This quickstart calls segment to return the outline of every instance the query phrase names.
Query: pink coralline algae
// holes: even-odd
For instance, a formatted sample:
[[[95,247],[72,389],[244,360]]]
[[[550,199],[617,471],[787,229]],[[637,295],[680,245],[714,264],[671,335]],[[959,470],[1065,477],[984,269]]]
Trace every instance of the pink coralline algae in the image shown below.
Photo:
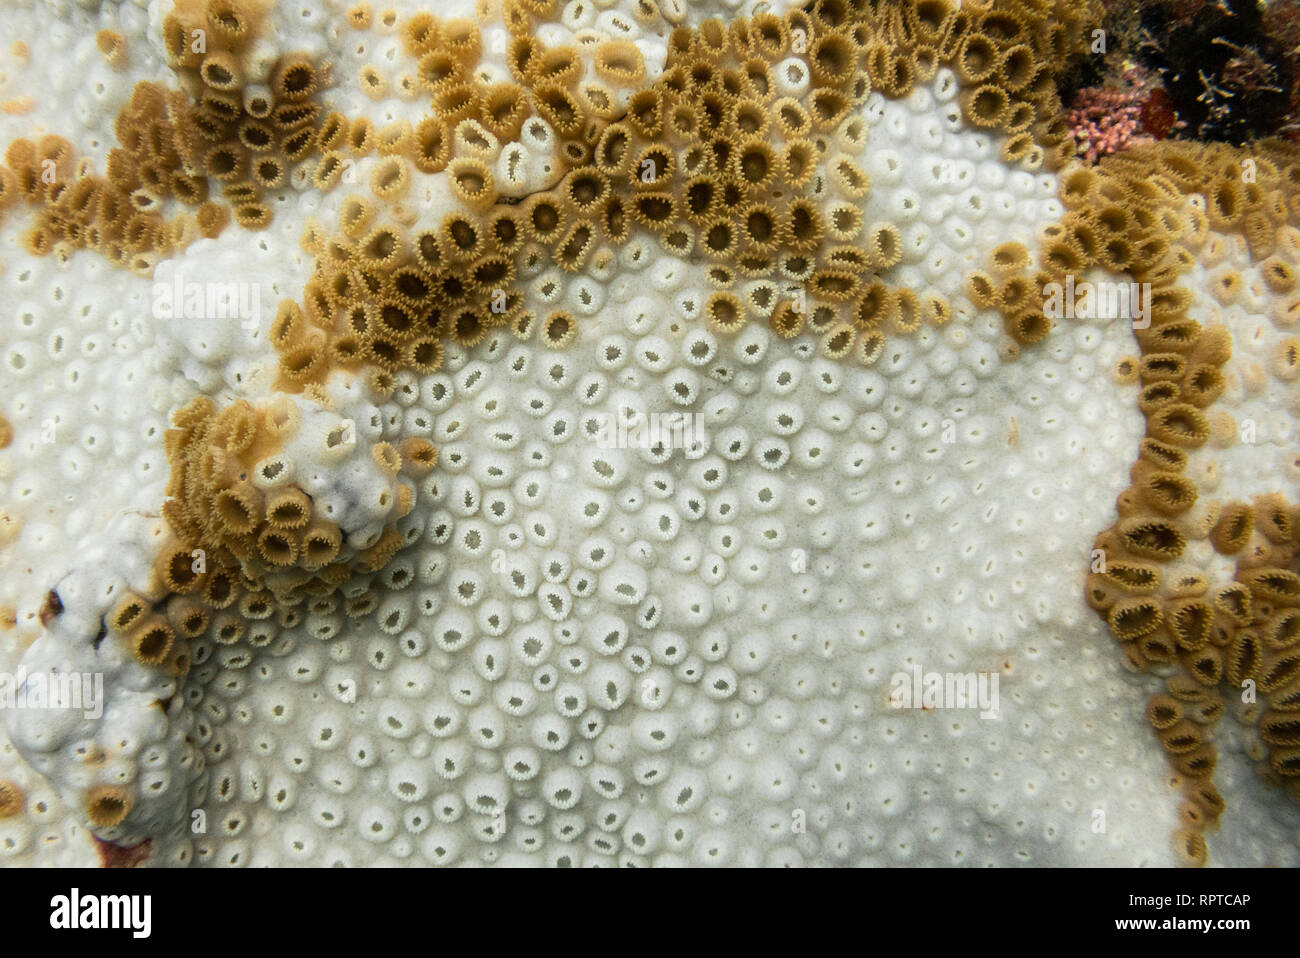
[[[1127,73],[1129,85],[1123,89],[1099,87],[1086,88],[1079,90],[1067,115],[1068,123],[1078,147],[1078,153],[1090,164],[1096,164],[1101,157],[1150,139],[1139,134],[1143,132],[1142,119],[1143,105],[1148,93]]]

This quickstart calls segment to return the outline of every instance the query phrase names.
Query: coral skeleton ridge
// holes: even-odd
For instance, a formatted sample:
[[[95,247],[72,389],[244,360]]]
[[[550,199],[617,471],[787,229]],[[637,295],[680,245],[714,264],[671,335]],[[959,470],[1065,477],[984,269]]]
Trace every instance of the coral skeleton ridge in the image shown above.
[[[1296,864],[1300,859],[1300,452],[1294,444],[1300,347],[1300,148],[1273,139],[1238,148],[1167,141],[1079,161],[1056,82],[1086,51],[1099,6],[1062,0],[749,2],[492,0],[438,4],[144,0],[19,5],[0,72],[0,727],[0,861],[13,864],[312,865]],[[934,675],[980,694],[911,701]]]

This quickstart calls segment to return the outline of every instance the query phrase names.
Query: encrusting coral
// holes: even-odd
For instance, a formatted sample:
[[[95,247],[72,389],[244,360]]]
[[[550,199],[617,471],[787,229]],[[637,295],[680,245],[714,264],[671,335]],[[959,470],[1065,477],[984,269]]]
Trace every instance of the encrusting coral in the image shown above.
[[[820,335],[826,355],[875,361],[885,335],[915,331],[914,320],[941,325],[951,313],[946,297],[924,292],[918,307],[914,292],[889,281],[903,250],[897,222],[865,219],[873,174],[861,165],[864,125],[852,112],[873,90],[902,99],[947,63],[972,87],[959,98],[968,123],[1007,134],[1003,156],[1029,168],[1060,166],[1072,153],[1048,66],[1077,47],[1088,10],[1012,5],[981,13],[936,3],[886,5],[875,11],[828,0],[801,11],[679,28],[670,35],[664,69],[648,86],[638,86],[646,71],[637,47],[614,40],[594,45],[593,72],[608,82],[636,88],[621,119],[604,105],[618,101],[620,90],[593,93],[577,49],[548,49],[535,35],[542,9],[516,2],[505,9],[512,85],[487,85],[474,76],[482,45],[472,24],[419,14],[402,27],[403,44],[420,59],[420,75],[436,111],[400,140],[369,176],[373,200],[350,200],[335,236],[314,230],[304,241],[317,256],[316,273],[278,340],[286,389],[321,381],[335,365],[436,371],[445,338],[470,347],[492,328],[519,325],[522,301],[510,291],[517,260],[546,256],[567,272],[580,269],[602,241],[621,246],[633,225],[647,228],[679,256],[691,250],[735,264],[741,277],[777,276],[806,290],[806,299],[769,314],[776,331],[787,337],[805,328]],[[461,208],[446,213],[436,231],[404,229],[407,164],[425,175],[443,173]],[[759,314],[731,293],[712,297],[705,314],[719,330],[735,332]],[[1026,303],[1008,313],[1008,331],[1023,344],[1042,340],[1051,324]],[[514,202],[540,162],[555,186]],[[906,204],[893,211],[905,223],[916,216]],[[864,267],[882,278],[867,286],[859,276]],[[518,135],[529,151],[500,145]],[[375,219],[389,200],[390,221]]]
[[[1146,714],[1185,789],[1178,853],[1194,864],[1206,860],[1204,833],[1226,808],[1211,781],[1216,756],[1210,730],[1228,706],[1220,685],[1252,680],[1270,704],[1252,712],[1273,775],[1297,782],[1300,735],[1288,715],[1296,687],[1294,546],[1300,527],[1286,503],[1262,500],[1205,510],[1198,453],[1228,434],[1219,413],[1232,355],[1230,336],[1193,318],[1185,277],[1213,232],[1241,234],[1282,327],[1294,321],[1300,156],[1280,143],[1255,144],[1247,183],[1236,151],[1163,143],[1079,167],[1054,83],[1097,15],[1091,4],[816,1],[801,9],[665,29],[661,64],[635,42],[576,33],[571,44],[543,42],[566,13],[544,0],[506,0],[504,76],[475,21],[352,7],[346,22],[359,37],[375,31],[417,64],[415,74],[395,79],[372,63],[352,77],[368,100],[421,103],[421,116],[384,123],[327,109],[321,93],[341,80],[315,52],[279,53],[257,42],[263,12],[229,0],[180,5],[163,20],[165,50],[183,91],[138,85],[102,178],[74,168],[70,143],[48,137],[11,146],[0,199],[41,203],[26,247],[36,255],[88,246],[144,274],[198,236],[270,225],[269,194],[288,183],[327,199],[300,239],[314,263],[300,295],[282,300],[265,333],[277,363],[265,400],[196,398],[178,409],[163,444],[171,472],[148,580],[115,600],[103,623],[146,673],[182,678],[193,664],[191,641],[258,648],[273,639],[257,622],[320,619],[319,638],[333,638],[335,610],[360,618],[379,605],[373,576],[410,581],[400,550],[421,534],[453,555],[476,556],[484,537],[472,520],[446,536],[410,522],[417,482],[449,482],[467,517],[493,496],[494,477],[468,481],[456,421],[390,442],[381,422],[422,377],[462,372],[464,350],[504,348],[499,332],[558,351],[553,376],[568,384],[562,358],[603,302],[584,282],[644,255],[646,240],[699,264],[708,286],[686,308],[706,365],[715,334],[762,357],[767,330],[781,340],[814,334],[822,357],[858,370],[889,361],[887,348],[985,309],[1001,314],[1004,359],[1051,344],[1057,321],[1046,292],[1091,275],[1126,275],[1150,287],[1150,322],[1116,379],[1139,384],[1147,432],[1112,529],[1101,535],[1086,592],[1135,669],[1175,668]],[[1039,172],[1059,184],[1060,217],[1045,229],[997,236],[981,264],[960,256],[989,203],[1016,204],[1009,192],[976,190],[974,163],[936,162],[926,197],[904,185],[904,155],[867,145],[869,119],[900,138],[970,132],[974,156],[1000,161],[1030,191]],[[167,820],[133,788],[92,782],[78,796],[87,821],[109,839],[139,838]],[[539,586],[537,569],[511,569],[507,582],[558,624],[596,585],[551,560]],[[619,565],[600,578],[599,595],[658,623],[643,571]],[[753,455],[769,473],[822,456],[824,442],[763,439]],[[1232,585],[1176,567],[1197,541],[1240,559]],[[631,678],[597,667],[580,695],[613,710],[626,701]],[[1226,271],[1204,285],[1226,308],[1254,286]],[[546,802],[562,812],[575,789],[561,768],[545,778]],[[486,587],[468,568],[451,585],[458,602],[477,607]],[[1272,363],[1280,379],[1300,368],[1300,345],[1278,342]],[[691,375],[673,374],[669,398],[687,407],[699,393]],[[522,715],[555,675],[501,699]],[[588,462],[593,484],[618,481],[618,455]],[[484,436],[489,448],[514,449],[518,434],[505,422]],[[520,536],[553,543],[546,517],[531,513]],[[667,734],[650,711],[631,734],[652,743]],[[740,569],[763,564],[730,549],[725,532],[713,546]],[[498,650],[488,641],[474,668],[494,680]],[[126,46],[101,33],[99,50],[116,67]],[[799,416],[774,412],[776,436],[799,432]],[[658,373],[656,346],[641,343],[635,363]],[[720,698],[736,689],[737,676],[710,672]],[[675,530],[676,516],[660,511],[648,535]],[[437,640],[449,652],[468,641],[449,627]],[[683,662],[668,639],[655,654],[673,666]],[[627,360],[620,345],[604,346],[610,370]],[[519,754],[520,782],[536,774],[536,759]],[[546,423],[555,436],[571,426],[559,409]],[[582,506],[579,522],[609,507],[594,499]],[[198,210],[165,219],[172,198]],[[52,185],[37,174],[45,158],[59,171]],[[929,219],[939,195],[956,215]],[[539,748],[561,737],[537,725]],[[905,102],[919,117],[890,112],[891,101]],[[950,227],[941,244],[923,223]],[[489,785],[468,802],[492,804]],[[548,416],[550,399],[524,396]]]
[[[163,32],[168,61],[183,89],[177,90],[149,81],[135,85],[129,107],[117,115],[115,131],[119,146],[108,151],[104,174],[96,174],[87,158],[77,159],[72,144],[52,133],[37,140],[17,139],[6,150],[0,172],[0,212],[20,200],[40,207],[23,243],[32,254],[68,256],[77,248],[92,248],[114,264],[148,275],[159,260],[177,253],[198,238],[217,236],[232,218],[245,229],[265,229],[272,215],[261,194],[285,180],[289,166],[320,150],[320,107],[310,99],[319,85],[318,67],[303,54],[269,55],[252,44],[261,14],[238,3],[214,0],[173,11],[164,19]],[[102,30],[96,41],[108,62],[118,68],[124,63],[125,47],[121,34]],[[172,199],[194,210],[167,217],[163,213]],[[210,197],[217,185],[226,203]]]
[[[1119,524],[1098,536],[1086,593],[1089,603],[1104,615],[1130,667],[1164,674],[1173,666],[1166,695],[1153,697],[1149,718],[1185,789],[1184,825],[1175,842],[1187,862],[1202,865],[1207,857],[1202,831],[1216,825],[1225,804],[1211,782],[1218,753],[1210,732],[1226,709],[1259,729],[1269,755],[1268,774],[1295,793],[1297,778],[1283,716],[1294,694],[1285,637],[1264,654],[1263,632],[1283,630],[1294,580],[1291,511],[1284,501],[1198,503],[1214,475],[1199,464],[1213,447],[1236,443],[1238,429],[1229,417],[1226,433],[1213,425],[1233,351],[1230,325],[1208,320],[1196,300],[1205,296],[1184,278],[1207,247],[1226,242],[1224,234],[1240,236],[1250,265],[1260,278],[1251,283],[1251,298],[1286,333],[1300,211],[1300,150],[1273,140],[1255,145],[1249,154],[1223,147],[1166,142],[1104,159],[1099,169],[1068,173],[1063,183],[1072,211],[1064,226],[1093,261],[1127,272],[1150,288],[1150,323],[1134,325],[1142,357],[1136,366],[1148,435],[1132,471],[1133,485],[1118,498]],[[1177,565],[1199,540],[1224,556],[1245,554],[1231,583],[1216,584],[1200,573],[1178,572]],[[1226,308],[1244,294],[1245,281],[1234,272],[1219,274],[1208,290]],[[1188,718],[1172,722],[1168,696],[1180,703]],[[1276,703],[1268,713],[1256,705],[1256,694]]]

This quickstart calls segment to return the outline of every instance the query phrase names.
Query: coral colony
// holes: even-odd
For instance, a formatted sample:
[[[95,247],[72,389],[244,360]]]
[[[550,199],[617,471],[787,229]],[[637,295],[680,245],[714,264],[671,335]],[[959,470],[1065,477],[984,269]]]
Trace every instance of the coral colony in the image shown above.
[[[1293,20],[1240,3],[1146,3],[1139,16],[1076,0],[729,0],[478,0],[385,6],[324,0],[50,1],[9,8],[0,78],[0,689],[0,859],[9,864],[304,865],[1300,864],[1300,854],[1300,157],[1291,122]]]

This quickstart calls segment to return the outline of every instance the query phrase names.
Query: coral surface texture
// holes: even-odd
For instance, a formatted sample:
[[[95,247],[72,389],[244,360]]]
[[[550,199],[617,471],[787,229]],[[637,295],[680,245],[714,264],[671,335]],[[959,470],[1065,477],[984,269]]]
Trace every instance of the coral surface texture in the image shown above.
[[[1300,865],[1300,150],[1290,121],[1300,23],[1251,4],[1142,4],[1141,14],[1095,0],[361,0],[4,0],[0,76],[0,864],[176,866]],[[1199,80],[1170,66],[1218,37]]]

